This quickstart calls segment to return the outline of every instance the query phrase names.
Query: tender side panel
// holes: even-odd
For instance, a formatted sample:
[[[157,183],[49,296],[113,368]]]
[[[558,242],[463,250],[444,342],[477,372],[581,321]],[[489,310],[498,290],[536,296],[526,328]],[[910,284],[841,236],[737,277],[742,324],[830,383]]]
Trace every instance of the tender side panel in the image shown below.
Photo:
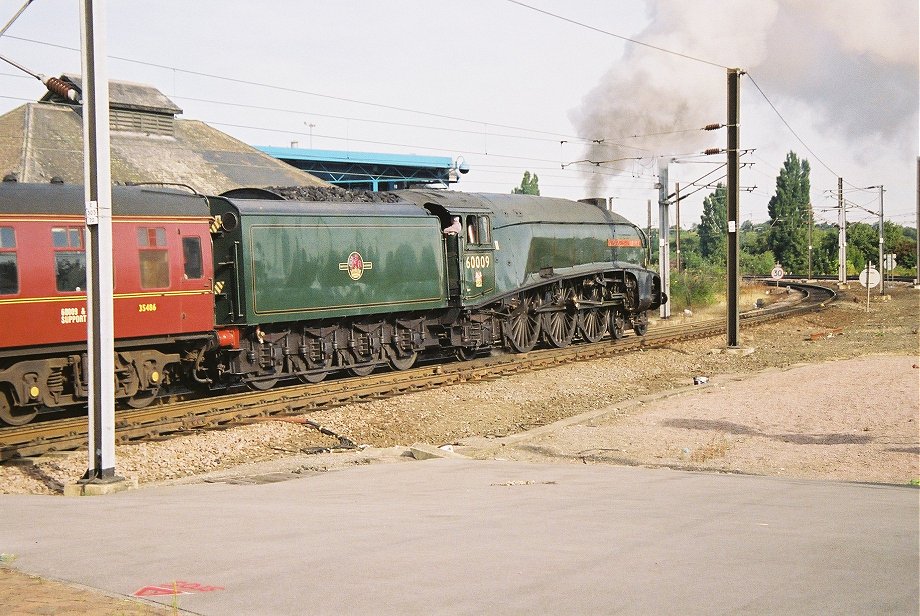
[[[436,218],[428,217],[354,217],[312,216],[288,217],[254,216],[244,219],[244,237],[246,297],[250,298],[247,317],[250,322],[258,323],[368,315],[373,313],[426,310],[443,307],[446,302],[446,286],[441,235]]]

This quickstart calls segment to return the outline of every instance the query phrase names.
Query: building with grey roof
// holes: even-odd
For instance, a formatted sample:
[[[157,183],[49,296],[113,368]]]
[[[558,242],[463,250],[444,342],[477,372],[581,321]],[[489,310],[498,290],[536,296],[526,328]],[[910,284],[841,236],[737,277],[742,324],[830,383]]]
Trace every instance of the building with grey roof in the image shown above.
[[[110,110],[112,181],[119,184],[153,182],[185,184],[201,193],[214,194],[241,187],[293,186],[326,186],[326,182],[272,157],[200,121],[177,119],[183,111],[160,91],[151,86],[121,81],[110,81]],[[0,176],[12,176],[22,182],[46,182],[57,176],[67,183],[83,183],[82,122],[82,105],[50,92],[37,102],[24,104],[0,117]],[[81,84],[80,76],[62,75],[61,80],[79,89]]]

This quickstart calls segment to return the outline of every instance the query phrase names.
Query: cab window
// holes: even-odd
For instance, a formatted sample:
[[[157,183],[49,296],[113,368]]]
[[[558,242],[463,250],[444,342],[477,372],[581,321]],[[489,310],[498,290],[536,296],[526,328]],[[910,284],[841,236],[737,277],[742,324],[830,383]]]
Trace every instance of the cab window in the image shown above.
[[[466,235],[468,244],[485,245],[489,245],[492,243],[491,238],[491,228],[489,216],[484,216],[468,215],[466,221]]]
[[[169,263],[166,239],[166,228],[138,227],[137,232],[137,240],[139,253],[140,275],[141,288],[147,289],[152,288],[169,288]]]
[[[7,295],[19,293],[18,278],[18,268],[15,235],[13,227],[0,227],[0,295]]]
[[[57,291],[62,292],[77,292],[86,290],[86,263],[84,237],[84,229],[80,227],[53,227],[51,230],[54,253]]]

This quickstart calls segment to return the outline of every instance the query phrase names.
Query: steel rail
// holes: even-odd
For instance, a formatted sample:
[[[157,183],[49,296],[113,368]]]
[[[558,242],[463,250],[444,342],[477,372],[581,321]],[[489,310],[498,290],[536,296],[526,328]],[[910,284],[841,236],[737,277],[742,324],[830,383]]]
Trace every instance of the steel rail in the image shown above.
[[[726,322],[722,319],[712,319],[694,323],[658,324],[643,336],[629,335],[619,340],[606,339],[592,344],[576,344],[560,349],[543,349],[522,354],[500,353],[466,362],[439,363],[402,371],[393,371],[361,377],[335,379],[315,384],[302,384],[264,391],[249,391],[153,406],[144,409],[119,411],[116,415],[116,440],[118,444],[199,430],[214,429],[276,417],[297,414],[353,403],[390,397],[437,387],[472,381],[494,380],[512,374],[543,369],[567,363],[596,360],[643,348],[660,348],[677,341],[711,337],[726,333]],[[87,446],[87,420],[83,416],[12,427],[0,428],[0,462],[57,451],[71,450]],[[780,282],[784,286],[797,289],[802,293],[787,301],[741,314],[741,326],[745,327],[806,312],[821,310],[836,299],[836,291],[821,286],[794,282]]]

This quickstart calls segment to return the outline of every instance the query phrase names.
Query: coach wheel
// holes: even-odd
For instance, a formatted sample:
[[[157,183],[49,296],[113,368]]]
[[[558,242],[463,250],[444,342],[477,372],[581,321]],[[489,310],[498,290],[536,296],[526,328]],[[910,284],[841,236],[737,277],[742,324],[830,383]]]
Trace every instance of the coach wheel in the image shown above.
[[[140,409],[145,408],[151,404],[157,397],[159,392],[159,386],[151,389],[139,391],[133,396],[127,399],[126,402],[129,407],[136,409]]]
[[[524,296],[518,306],[505,321],[505,337],[512,350],[519,353],[529,352],[535,347],[538,341],[541,329],[541,320],[539,314],[533,311],[534,303],[532,298]]]
[[[28,407],[16,407],[12,405],[11,399],[7,392],[0,388],[0,422],[13,426],[21,426],[31,422],[36,416],[38,411],[36,406]]]
[[[582,312],[579,324],[579,330],[580,334],[585,341],[591,343],[598,342],[606,333],[608,328],[607,324],[608,316],[605,310],[598,308],[594,308]]]

